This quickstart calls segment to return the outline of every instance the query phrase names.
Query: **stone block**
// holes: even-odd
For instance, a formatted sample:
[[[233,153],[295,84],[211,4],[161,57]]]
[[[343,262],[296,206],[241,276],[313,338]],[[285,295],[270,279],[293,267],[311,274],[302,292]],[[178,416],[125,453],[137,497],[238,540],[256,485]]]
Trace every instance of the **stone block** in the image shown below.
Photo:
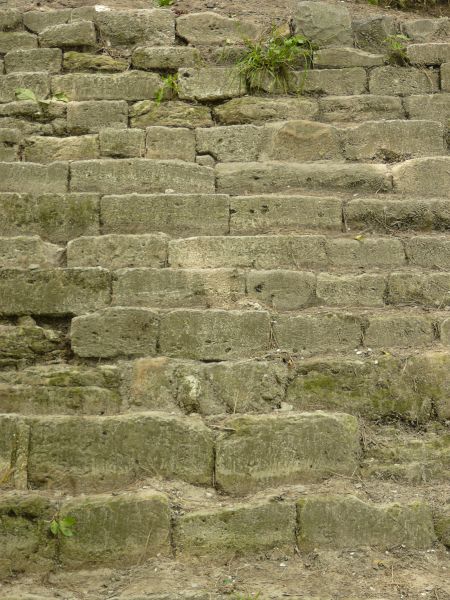
[[[270,321],[268,313],[262,311],[192,310],[176,310],[161,315],[160,340],[160,353],[168,356],[188,358],[199,360],[226,360],[258,356],[267,353],[270,345]]]
[[[162,84],[161,78],[158,74],[131,70],[126,72],[113,74],[81,73],[72,73],[53,76],[51,82],[52,92],[64,91],[68,98],[76,101],[99,100],[120,100],[135,101],[154,97]]]
[[[63,250],[59,246],[42,241],[38,236],[18,236],[9,238],[5,237],[0,237],[0,268],[14,268],[14,267],[26,269],[30,267],[38,268],[57,266],[61,263]]]
[[[260,155],[260,160],[284,160],[288,162],[300,162],[342,158],[342,152],[340,140],[340,133],[338,129],[330,125],[308,121],[295,121],[291,120],[286,123],[267,125],[267,142],[264,146]]]
[[[352,350],[360,346],[362,334],[360,319],[356,316],[345,313],[336,314],[328,313],[306,314],[292,316],[288,315],[277,315],[274,325],[275,338],[279,349],[290,353],[307,355],[319,352]]]
[[[145,132],[141,129],[121,129],[112,127],[100,130],[99,142],[100,144],[100,152],[102,156],[116,158],[142,158],[145,154]]]
[[[148,195],[128,194],[121,196],[103,196],[101,203],[102,227],[103,233],[132,233],[136,234],[161,231],[170,235],[177,237],[199,235],[226,235],[229,231],[229,196],[217,194],[184,194]]]
[[[249,271],[246,277],[246,285],[247,293],[250,298],[267,307],[277,311],[296,310],[309,306],[315,303],[315,299],[316,277],[314,273],[289,271],[280,269],[269,271]]]
[[[385,66],[383,67],[378,67],[371,71],[369,79],[369,88],[370,94],[380,95],[384,94],[389,95],[396,95],[407,96],[415,94],[430,94],[439,91],[439,76],[438,72],[430,70],[426,71],[410,67]]]
[[[387,191],[393,188],[391,177],[385,165],[379,164],[348,164],[328,161],[305,163],[286,163],[274,162],[242,163],[225,163],[216,165],[217,191],[234,195],[243,194],[260,194],[282,192],[295,192],[306,188],[309,192],[313,190],[324,190],[328,193],[332,190],[350,190],[354,193]]]
[[[308,93],[332,95],[357,95],[365,93],[367,89],[367,74],[365,69],[361,67],[353,67],[355,68],[309,70],[302,86],[304,92]],[[301,86],[304,76],[301,72],[297,78],[297,84]]]
[[[267,140],[269,132],[263,128],[250,125],[231,125],[233,126],[206,128],[196,130],[197,152],[201,154],[209,154],[214,157],[217,161],[224,162],[235,161],[254,161],[258,160]]]
[[[324,273],[319,273],[317,277],[317,299],[319,303],[328,306],[356,306],[379,307],[384,306],[384,298],[386,290],[386,277],[383,275],[373,274],[351,275],[339,275]]]
[[[245,95],[246,91],[246,86],[235,69],[222,67],[206,67],[204,68],[191,68],[187,69],[183,68],[178,71],[178,97],[183,100],[212,101],[222,100]]]
[[[267,502],[249,503],[223,508],[205,510],[188,513],[178,518],[175,523],[174,534],[174,541],[178,556],[185,557],[203,557],[212,556],[224,559],[267,551],[276,548],[292,548],[295,525],[295,508],[291,503]]]
[[[288,483],[317,482],[335,474],[352,475],[357,468],[360,449],[358,423],[355,417],[339,413],[326,413],[318,411],[313,413],[302,413],[283,415],[250,415],[229,417],[222,425],[229,430],[218,439],[216,445],[216,483],[220,490],[233,495],[244,495],[266,487],[272,487]]]
[[[307,119],[316,116],[318,112],[318,108],[317,101],[309,98],[297,97],[284,97],[272,98],[249,96],[245,96],[241,98],[235,98],[228,101],[213,108],[214,115],[222,125],[261,124],[272,121]]]
[[[185,67],[194,67],[200,65],[201,61],[200,53],[196,48],[184,46],[172,46],[170,47],[140,47],[135,49],[132,55],[132,64],[136,69],[151,70],[175,70]]]
[[[43,72],[39,73],[35,72],[36,73],[11,73],[0,77],[0,103],[8,103],[16,100],[16,93],[18,89],[23,88],[32,90],[38,99],[42,99],[46,98],[50,91],[48,74]]]
[[[363,238],[359,240],[348,238],[327,239],[327,253],[331,265],[333,266],[353,268],[357,267],[361,268],[368,267],[397,267],[406,265],[405,253],[401,240],[397,238]]]
[[[33,321],[27,320],[21,324],[20,320],[18,326],[8,325],[0,325],[0,365],[11,367],[17,366],[21,367],[24,363],[43,362],[61,360],[65,343],[64,335],[60,332],[54,330],[36,326]],[[1,271],[2,278],[1,283],[4,281],[4,274],[9,272]],[[1,314],[8,314],[1,306],[0,310]],[[14,315],[20,314],[20,307],[14,313]],[[1,303],[3,306],[3,297]]]
[[[342,207],[340,199],[329,197],[312,197],[295,195],[289,196],[264,195],[260,196],[249,196],[231,197],[230,202],[230,234],[239,234],[278,233],[282,231],[288,231],[297,232],[300,228],[317,229],[340,230],[342,225]]]
[[[185,40],[189,44],[194,46],[211,45],[239,44],[248,39],[255,39],[261,34],[261,28],[251,21],[243,21],[235,18],[231,18],[211,11],[204,12],[192,13],[180,16],[176,21],[176,28],[178,36]]]
[[[81,417],[69,416],[36,418],[31,421],[31,443],[28,467],[30,484],[34,488],[61,489],[75,493],[86,491],[93,492],[119,488],[151,475],[168,479],[172,478],[200,485],[211,485],[213,472],[213,434],[198,417],[180,417],[155,413],[146,413],[123,416],[97,417]],[[147,537],[149,530],[144,528]]]
[[[21,49],[26,49],[37,48],[37,37],[27,32],[19,31],[21,32],[11,32],[0,32],[0,54],[5,54],[11,51]]]
[[[441,322],[441,340],[444,345],[449,346],[450,344],[450,319],[448,318]]]
[[[339,122],[352,124],[356,122],[375,120],[378,121],[385,119],[397,119],[406,117],[402,104],[401,98],[393,96],[356,95],[354,96],[336,96],[324,97],[319,99],[319,105],[321,120],[327,122]]]
[[[347,159],[354,160],[369,160],[373,159],[390,162],[406,160],[417,157],[444,154],[444,129],[441,124],[426,120],[418,121],[384,121],[366,122],[343,131],[344,143],[344,153]]]
[[[99,235],[99,198],[93,194],[46,194],[42,195],[26,194],[0,193],[0,235],[5,236],[30,235],[37,235],[54,243],[64,243],[73,238],[83,235]]]
[[[134,235],[118,235],[114,234],[91,237],[82,237],[69,242],[67,248],[67,263],[69,267],[103,267],[113,269],[128,267],[164,267],[167,262],[167,256],[168,236],[162,233]]]
[[[412,40],[415,42],[429,42],[441,39],[447,39],[450,34],[450,22],[448,17],[441,17],[439,18],[429,18],[406,20],[402,25],[403,32]]]
[[[75,568],[102,566],[116,566],[122,568],[126,565],[133,566],[141,561],[157,556],[170,556],[170,511],[167,497],[160,493],[148,490],[124,493],[114,496],[103,494],[86,496],[65,501],[60,510],[60,519],[69,516],[75,519],[75,536],[61,538],[60,559],[64,567]]]
[[[128,104],[124,101],[87,101],[83,102],[70,102],[67,106],[67,127],[70,132],[78,135],[88,133],[96,133],[105,128],[123,129],[127,127],[128,117]]]
[[[191,269],[187,270],[177,269],[125,269],[116,272],[113,287],[113,294],[112,305],[169,308],[226,308],[245,297],[245,277],[233,270],[221,269]]]
[[[84,47],[95,46],[97,42],[96,32],[94,23],[87,21],[76,21],[70,23],[53,25],[45,28],[39,35],[39,42],[41,47],[51,47],[70,48],[79,46]]]
[[[29,314],[59,316],[79,314],[100,309],[110,304],[110,275],[106,270],[98,269],[63,269],[41,270],[2,270],[0,276],[0,314],[7,315],[25,315]]]
[[[394,186],[394,191],[401,194],[408,194],[420,196],[448,197],[450,186],[450,157],[444,155],[440,157],[422,158],[411,159],[393,167],[392,171]]]
[[[404,314],[399,314],[373,315],[369,317],[367,325],[364,332],[364,343],[367,347],[378,348],[407,348],[428,345],[432,343],[435,337],[433,321],[431,317],[412,314]]]
[[[314,66],[322,68],[335,68],[366,67],[368,68],[383,65],[385,60],[384,54],[374,54],[358,49],[351,47],[345,48],[338,48],[334,47],[321,49],[314,53]]]
[[[26,28],[35,33],[41,33],[45,29],[53,26],[67,23],[71,18],[71,9],[61,9],[63,10],[42,11],[38,10],[34,11],[28,11],[24,12],[23,17],[24,24]]]
[[[447,508],[446,510],[440,510],[435,518],[435,528],[436,534],[440,542],[444,544],[445,546],[450,547],[450,512]]]
[[[411,548],[428,548],[435,543],[435,535],[431,510],[425,503],[418,501],[407,504],[385,504],[379,505],[366,502],[354,496],[311,496],[297,502],[299,530],[297,539],[300,547],[306,550],[318,547],[327,548],[355,548],[365,546],[387,548],[399,545]]]
[[[446,273],[422,273],[415,271],[395,272],[390,275],[389,280],[389,291],[388,300],[391,305],[420,305],[440,309],[444,309],[450,305],[450,274]]]
[[[212,193],[215,189],[215,179],[213,169],[179,161],[157,161],[142,159],[120,159],[114,160],[102,159],[94,161],[83,161],[71,163],[71,191],[84,192],[98,192],[102,194],[164,192],[168,189],[180,193]]]
[[[147,129],[146,134],[146,158],[164,160],[172,159],[181,160],[189,162],[195,162],[196,149],[195,134],[191,129],[185,128],[174,128],[154,126]]]
[[[39,163],[51,163],[55,161],[89,160],[100,158],[98,135],[86,135],[82,136],[66,137],[35,136],[25,139],[24,160],[28,162]]]
[[[390,36],[398,33],[398,24],[395,17],[386,15],[380,16],[373,16],[353,21],[353,25],[355,44],[359,48],[377,52],[386,52],[386,44],[385,40]]]
[[[114,58],[106,54],[91,54],[83,52],[69,51],[64,53],[63,66],[65,71],[83,71],[106,72],[121,72],[127,70],[129,67],[129,61],[122,58]]]
[[[412,44],[407,46],[406,52],[409,59],[412,64],[421,65],[438,65],[450,62],[450,43],[446,42],[441,42],[439,43],[435,42],[433,43]]]
[[[293,25],[296,33],[304,36],[318,46],[349,46],[353,45],[352,23],[350,14],[347,7],[339,5],[331,5],[325,2],[311,1],[307,0],[296,3],[293,15]]]
[[[146,128],[152,126],[177,127],[187,127],[192,129],[198,127],[208,127],[213,125],[213,121],[211,115],[211,109],[207,106],[202,106],[189,103],[172,100],[159,103],[148,100],[143,100],[130,107],[130,126],[135,127]]]
[[[71,328],[71,343],[73,351],[80,357],[113,358],[120,356],[152,356],[156,354],[159,325],[159,317],[154,311],[142,308],[120,308],[107,308],[98,312],[73,318]]]
[[[193,268],[191,267],[212,268],[228,267],[233,268],[280,269],[297,269],[305,267],[324,267],[328,262],[325,250],[325,237],[317,235],[293,236],[275,235],[271,236],[251,236],[247,237],[239,236],[217,237],[212,236],[169,241],[169,264],[173,267]]]
[[[95,18],[101,39],[113,46],[124,46],[129,47],[135,45],[168,46],[175,44],[175,30],[174,15],[172,11],[161,9],[148,10],[118,10],[97,12]]]
[[[446,92],[450,92],[450,62],[446,63],[441,66],[441,85],[442,91]]]
[[[17,28],[22,24],[23,16],[21,12],[12,8],[4,8],[0,10],[0,31],[4,31],[11,30]]]
[[[450,240],[446,237],[427,237],[415,236],[405,240],[405,247],[407,256],[410,264],[417,266],[442,270],[446,270],[450,269]]]
[[[56,162],[44,165],[29,163],[0,163],[0,191],[27,193],[33,193],[37,190],[41,193],[62,193],[67,191],[68,183],[68,164],[64,162]]]
[[[431,119],[440,122],[446,127],[450,127],[450,94],[440,93],[442,94],[424,95],[415,95],[404,98],[405,109],[410,119]]]
[[[5,57],[5,68],[7,73],[16,72],[44,72],[57,73],[61,71],[62,58],[62,54],[61,50],[52,48],[38,48],[40,49],[22,50],[18,50],[10,51]]]

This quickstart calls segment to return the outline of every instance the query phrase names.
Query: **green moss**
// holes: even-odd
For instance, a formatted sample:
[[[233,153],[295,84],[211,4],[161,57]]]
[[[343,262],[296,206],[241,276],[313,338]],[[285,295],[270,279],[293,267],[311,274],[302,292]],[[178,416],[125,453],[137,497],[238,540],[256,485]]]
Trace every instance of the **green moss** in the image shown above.
[[[86,70],[97,71],[116,72],[125,71],[129,66],[128,61],[121,59],[117,59],[107,55],[96,55],[71,51],[64,54],[64,70],[75,71]]]

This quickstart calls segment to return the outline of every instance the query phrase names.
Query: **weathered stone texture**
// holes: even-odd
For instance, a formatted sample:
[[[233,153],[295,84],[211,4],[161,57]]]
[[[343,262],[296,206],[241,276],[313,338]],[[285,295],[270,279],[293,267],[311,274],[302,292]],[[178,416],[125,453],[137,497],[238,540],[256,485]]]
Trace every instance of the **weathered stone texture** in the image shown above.
[[[67,191],[68,183],[68,164],[64,162],[55,162],[47,165],[43,165],[28,163],[0,163],[0,191],[8,192],[31,193],[38,191],[41,193],[59,193]]]
[[[187,100],[210,101],[221,100],[245,95],[246,91],[246,86],[235,69],[219,67],[208,67],[199,69],[179,69],[179,89],[178,94],[181,99]]]
[[[175,43],[174,15],[171,11],[162,9],[148,10],[118,10],[97,12],[95,19],[101,39],[115,46],[132,46],[138,44],[156,46],[168,46]]]
[[[325,2],[303,1],[297,3],[293,18],[293,22],[296,32],[303,35],[315,44],[319,46],[351,46],[353,42],[351,17],[349,11],[345,6],[337,5],[331,5]]]
[[[124,100],[135,101],[150,98],[154,98],[162,83],[161,77],[155,73],[148,73],[140,71],[128,71],[124,73],[112,74],[74,73],[53,76],[51,82],[52,92],[64,91],[70,100],[80,101],[95,100]]]
[[[40,49],[22,50],[15,50],[8,53],[5,57],[5,68],[7,73],[16,72],[44,72],[57,73],[61,70],[62,56],[62,50],[50,48],[38,48]]]
[[[78,135],[86,133],[95,133],[100,131],[104,128],[112,128],[121,129],[127,127],[128,117],[128,104],[124,101],[87,101],[85,102],[70,102],[67,107],[67,126],[69,131],[74,134]]]
[[[39,42],[41,47],[58,47],[63,48],[80,46],[87,47],[96,45],[96,33],[94,23],[87,21],[78,21],[71,23],[53,25],[45,28],[39,35]]]
[[[213,112],[221,124],[227,125],[250,124],[260,124],[270,121],[277,121],[287,119],[297,119],[312,118],[317,114],[318,110],[317,102],[312,99],[299,97],[295,98],[291,97],[269,98],[249,96],[245,96],[241,98],[235,98],[215,107]]]
[[[98,136],[94,135],[86,135],[61,138],[57,137],[41,136],[35,136],[27,138],[25,143],[24,156],[25,161],[36,163],[51,163],[57,161],[86,160],[99,158],[99,145]]]

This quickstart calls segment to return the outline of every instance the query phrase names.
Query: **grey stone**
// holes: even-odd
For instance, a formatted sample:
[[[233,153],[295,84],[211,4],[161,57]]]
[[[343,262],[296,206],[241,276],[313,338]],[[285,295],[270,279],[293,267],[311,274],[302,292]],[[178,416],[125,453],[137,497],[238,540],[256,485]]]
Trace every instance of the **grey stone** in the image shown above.
[[[197,129],[196,132],[197,152],[202,153],[209,154],[217,160],[223,162],[234,161],[253,161],[258,160],[267,138],[270,133],[263,128],[250,125],[232,125],[232,126]]]
[[[243,21],[235,18],[231,18],[214,12],[203,12],[193,13],[182,15],[176,19],[176,25],[177,34],[186,41],[193,46],[206,45],[215,45],[236,44],[241,43],[247,39],[257,38],[261,32],[261,27],[250,21]]]
[[[83,47],[95,46],[97,42],[94,23],[87,21],[77,21],[72,23],[52,25],[46,28],[39,34],[39,42],[41,47],[54,47],[67,48],[80,46]]]
[[[34,192],[37,190],[41,193],[53,193],[66,192],[68,185],[68,164],[63,162],[57,162],[46,165],[42,165],[30,163],[0,163],[0,191],[27,193]]]
[[[37,37],[29,33],[21,31],[22,32],[0,32],[0,54],[4,54],[11,51],[21,49],[26,49],[37,48]]]
[[[195,136],[194,132],[190,129],[186,128],[174,128],[153,126],[146,129],[146,149],[145,154],[146,158],[163,160],[174,159],[190,162],[195,162],[196,149]]]
[[[450,43],[442,42],[438,43],[432,43],[414,44],[408,45],[406,52],[409,59],[412,64],[423,65],[441,65],[439,64],[450,62]]]
[[[0,31],[4,31],[17,28],[22,24],[22,13],[18,10],[10,8],[4,8],[0,10]]]
[[[246,286],[248,296],[264,306],[279,311],[292,310],[296,310],[315,304],[316,277],[314,273],[288,271],[280,269],[271,271],[257,270],[249,271],[246,277]]]
[[[172,12],[164,9],[148,10],[118,10],[97,12],[95,19],[101,38],[113,46],[131,46],[135,45],[166,46],[173,45],[175,41],[175,35],[174,16]]]
[[[369,90],[371,94],[380,95],[380,94],[395,95],[429,94],[439,91],[439,77],[437,72],[430,70],[424,71],[409,67],[384,66],[375,68],[370,74],[369,83]]]
[[[226,99],[245,95],[246,91],[246,85],[241,79],[237,70],[231,68],[217,67],[207,67],[196,69],[179,69],[178,95],[181,99],[188,100],[209,101],[213,101]]]
[[[322,67],[335,68],[362,67],[369,67],[380,66],[384,64],[385,58],[382,54],[374,54],[353,48],[338,48],[334,47],[320,50],[314,53],[314,66]]]
[[[235,98],[217,106],[213,110],[220,123],[226,125],[249,124],[261,124],[268,121],[272,121],[304,119],[311,118],[317,115],[318,111],[318,106],[316,101],[312,99],[299,97],[295,98],[289,97],[270,98],[250,96],[245,96],[241,98]]]
[[[450,128],[450,94],[440,93],[441,94],[423,95],[414,95],[404,98],[405,109],[410,119],[431,119],[442,123],[445,127]]]
[[[322,121],[350,123],[369,120],[397,119],[406,117],[402,104],[401,98],[393,96],[354,95],[356,96],[334,96],[319,98],[320,117]],[[422,118],[431,118],[430,117],[423,115]],[[433,98],[436,96],[427,96],[427,98]]]
[[[200,64],[201,60],[200,54],[196,48],[182,46],[160,47],[140,47],[135,49],[132,55],[132,64],[135,68],[147,70],[164,70],[177,69],[185,67],[193,67]]]
[[[321,46],[351,46],[353,42],[352,27],[350,14],[348,10],[345,6],[330,4],[325,2],[313,1],[301,1],[296,3],[293,15],[293,24],[296,32],[303,35],[316,45]]]
[[[395,17],[385,15],[381,16],[375,16],[353,21],[353,26],[355,41],[357,47],[373,51],[380,51],[384,52],[386,49],[386,44],[385,40],[390,36],[398,33],[398,25]]]
[[[88,101],[84,102],[70,102],[67,107],[67,127],[70,132],[78,135],[86,133],[94,133],[98,132],[104,128],[112,128],[121,129],[127,127],[128,119],[128,104],[124,101]]]
[[[36,33],[40,33],[45,29],[52,26],[67,23],[71,17],[71,13],[70,9],[62,9],[64,10],[40,11],[30,11],[24,12],[23,17],[24,24],[26,28]]]
[[[98,135],[87,135],[85,136],[64,137],[36,136],[30,137],[25,140],[24,157],[25,161],[36,163],[51,163],[55,161],[87,160],[99,158],[100,154],[99,149]]]
[[[38,49],[10,51],[5,57],[5,68],[7,73],[14,72],[43,72],[47,71],[51,73],[56,73],[61,70],[62,60],[62,53],[60,49],[46,48],[40,48]]]
[[[82,101],[87,100],[124,100],[135,101],[155,97],[162,84],[161,78],[158,74],[139,71],[128,71],[124,73],[110,74],[75,73],[53,76],[51,81],[52,93],[63,91],[70,100]]]
[[[207,106],[202,106],[173,100],[165,102],[157,103],[154,101],[145,100],[135,104],[130,107],[130,121],[131,127],[137,127],[146,128],[150,126],[183,127],[191,128],[212,126],[213,122],[211,114],[211,109]]]
[[[411,39],[417,42],[426,42],[435,41],[441,39],[447,39],[450,34],[450,20],[446,17],[435,18],[427,18],[412,20],[406,20],[402,25],[403,32]]]
[[[100,153],[102,156],[122,158],[142,158],[145,154],[145,132],[141,129],[129,129],[107,128],[101,130],[99,135],[100,149]]]
[[[0,76],[0,103],[8,103],[16,100],[16,93],[18,89],[23,88],[32,90],[38,99],[42,99],[46,98],[50,91],[48,74],[44,72],[36,73],[13,73],[2,76]]]
[[[439,157],[423,158],[412,159],[396,166],[392,170],[395,191],[401,194],[405,194],[448,197],[450,186],[450,157],[444,156]]]
[[[62,255],[62,248],[56,245],[44,242],[37,236],[18,236],[9,238],[5,237],[0,238],[0,268],[22,268],[26,269],[31,266],[44,268],[57,266],[61,263]]]

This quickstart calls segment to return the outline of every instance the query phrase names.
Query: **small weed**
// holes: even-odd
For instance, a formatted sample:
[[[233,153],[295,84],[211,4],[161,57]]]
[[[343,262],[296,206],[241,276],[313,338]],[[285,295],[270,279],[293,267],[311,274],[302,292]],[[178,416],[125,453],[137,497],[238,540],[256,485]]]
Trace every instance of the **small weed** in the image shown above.
[[[409,61],[406,50],[406,42],[408,41],[408,37],[404,35],[399,34],[395,35],[391,35],[383,40],[386,45],[387,49],[387,60],[389,64],[394,65],[405,66],[409,65]]]
[[[236,64],[239,75],[247,83],[248,87],[252,90],[268,86],[275,89],[279,88],[285,92],[292,91],[293,76],[299,65],[304,64],[304,78],[298,89],[300,93],[310,67],[314,48],[310,41],[303,35],[285,36],[276,29],[272,29],[269,35],[256,40],[245,40],[246,51]]]
[[[53,102],[57,101],[66,103],[70,101],[67,96],[64,92],[57,92],[46,99],[38,98],[35,93],[31,89],[25,88],[17,88],[15,91],[15,96],[17,100],[22,101],[33,101],[42,105],[48,105]]]
[[[158,5],[161,7],[165,7],[170,6],[173,4],[174,0],[157,0]]]
[[[64,536],[65,537],[73,537],[75,533],[74,531],[74,527],[76,523],[76,519],[70,516],[66,516],[61,519],[55,518],[50,522],[50,532],[56,537]]]
[[[167,95],[171,96],[173,95],[177,95],[178,91],[178,74],[170,74],[163,77],[162,80],[163,82],[161,87],[157,90],[155,98],[156,105],[160,105]]]

